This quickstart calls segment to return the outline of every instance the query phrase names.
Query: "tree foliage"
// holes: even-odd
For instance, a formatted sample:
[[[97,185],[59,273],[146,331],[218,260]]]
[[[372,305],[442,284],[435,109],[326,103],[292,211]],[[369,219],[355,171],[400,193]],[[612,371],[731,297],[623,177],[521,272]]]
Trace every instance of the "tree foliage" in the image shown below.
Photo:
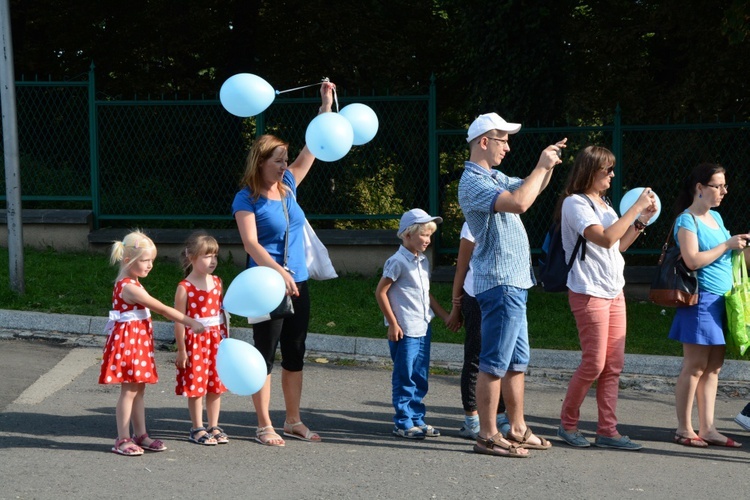
[[[523,123],[598,123],[609,119],[618,103],[632,121],[646,122],[749,119],[750,13],[747,0],[560,0],[545,2],[522,0],[366,0],[334,3],[317,0],[137,0],[105,3],[99,0],[10,0],[17,75],[74,79],[86,71],[93,60],[97,68],[97,87],[104,95],[125,98],[150,95],[214,96],[225,79],[238,72],[258,73],[278,88],[287,88],[331,77],[342,91],[410,94],[426,92],[432,73],[437,77],[442,125],[463,126],[475,115],[492,109]]]

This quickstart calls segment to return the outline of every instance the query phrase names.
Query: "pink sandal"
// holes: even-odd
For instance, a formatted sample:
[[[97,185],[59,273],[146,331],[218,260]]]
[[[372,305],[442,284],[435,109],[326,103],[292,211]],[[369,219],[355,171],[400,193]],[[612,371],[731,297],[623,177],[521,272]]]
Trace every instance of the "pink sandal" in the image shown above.
[[[140,436],[133,436],[133,442],[137,445],[141,447],[145,450],[156,452],[164,451],[168,449],[167,448],[162,441],[157,439],[153,440],[150,444],[146,445],[142,444],[144,440],[149,438],[148,434],[144,434]]]
[[[140,456],[144,454],[144,450],[139,446],[133,442],[132,438],[125,438],[121,439],[115,439],[115,446],[110,450],[113,452],[120,455],[127,456]],[[119,448],[122,445],[126,443],[130,443],[123,449]]]

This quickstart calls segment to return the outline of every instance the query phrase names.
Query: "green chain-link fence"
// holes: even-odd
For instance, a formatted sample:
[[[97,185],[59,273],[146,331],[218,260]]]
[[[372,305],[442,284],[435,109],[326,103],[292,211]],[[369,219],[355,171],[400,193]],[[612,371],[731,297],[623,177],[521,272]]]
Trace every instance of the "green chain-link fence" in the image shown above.
[[[17,82],[19,139],[23,208],[91,208],[96,227],[141,225],[145,227],[233,227],[229,206],[238,187],[249,145],[257,133],[273,133],[289,141],[291,159],[303,147],[305,129],[318,110],[319,97],[311,92],[296,98],[279,98],[260,116],[242,120],[226,112],[217,99],[185,100],[123,100],[96,99],[93,68],[86,80],[71,82]],[[445,263],[456,253],[462,218],[456,199],[457,185],[468,153],[464,130],[437,130],[434,82],[429,95],[405,96],[339,95],[340,106],[359,101],[371,107],[379,117],[380,129],[371,143],[356,147],[339,162],[317,162],[299,192],[299,201],[317,228],[395,228],[402,211],[418,206],[445,217],[435,243]],[[661,218],[628,252],[632,255],[657,253],[668,230],[679,182],[698,162],[709,161],[724,164],[731,189],[720,210],[731,232],[750,231],[743,207],[747,199],[750,132],[750,123],[721,124],[623,125],[617,109],[614,123],[597,127],[525,127],[511,139],[511,150],[501,168],[511,176],[525,177],[535,165],[542,149],[563,137],[569,138],[563,165],[558,167],[549,187],[523,218],[535,253],[543,240],[559,193],[578,150],[591,143],[607,146],[617,155],[617,169],[610,195],[616,209],[623,194],[633,187],[651,185],[664,205]]]

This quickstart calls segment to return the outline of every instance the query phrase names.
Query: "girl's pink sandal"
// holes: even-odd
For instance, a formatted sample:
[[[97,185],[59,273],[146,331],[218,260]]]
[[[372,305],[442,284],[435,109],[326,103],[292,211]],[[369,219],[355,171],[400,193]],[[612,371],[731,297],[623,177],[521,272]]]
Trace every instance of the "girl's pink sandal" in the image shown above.
[[[115,439],[115,446],[110,450],[113,452],[120,455],[127,456],[139,456],[144,454],[143,449],[135,443],[129,438],[125,438],[121,439]],[[120,446],[126,443],[130,443],[121,450]]]
[[[144,445],[143,441],[149,438],[148,434],[144,434],[140,436],[133,436],[134,443],[141,447],[145,450],[156,452],[164,451],[168,449],[167,448],[162,441],[157,439],[153,440],[150,444]]]

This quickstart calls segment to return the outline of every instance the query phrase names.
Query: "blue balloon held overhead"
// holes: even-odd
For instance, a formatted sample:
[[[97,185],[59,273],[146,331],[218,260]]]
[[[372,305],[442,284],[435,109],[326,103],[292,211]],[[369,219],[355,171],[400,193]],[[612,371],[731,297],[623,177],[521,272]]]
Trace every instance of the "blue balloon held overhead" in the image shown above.
[[[645,188],[643,187],[638,187],[630,190],[623,195],[620,204],[620,214],[621,216],[629,210],[640,196]],[[657,208],[656,213],[650,218],[648,223],[649,225],[656,221],[661,212],[662,206],[658,195],[654,192],[654,196]]]
[[[223,308],[231,314],[250,317],[259,317],[269,313],[278,307],[286,292],[286,286],[283,278],[280,273],[270,267],[258,266],[247,269],[236,276],[227,289],[223,302]]]
[[[240,73],[229,78],[225,81],[220,90],[220,101],[223,107],[230,113],[239,117],[247,117],[254,116],[263,112],[272,103],[275,98],[275,92],[271,85],[261,77],[247,73]]]
[[[267,366],[265,360],[258,350],[253,346],[237,339],[227,338],[220,342],[216,357],[216,369],[222,383],[234,394],[245,396],[253,395],[261,389],[265,383],[267,376]]]
[[[352,103],[341,109],[340,114],[346,118],[351,124],[353,131],[353,145],[362,145],[372,140],[378,131],[379,123],[377,116],[371,108],[361,103]]]
[[[329,112],[319,115],[311,121],[307,128],[305,136],[306,144],[308,148],[317,159],[328,162],[336,161],[344,157],[352,147],[354,135],[352,126],[347,119],[337,113]]]

